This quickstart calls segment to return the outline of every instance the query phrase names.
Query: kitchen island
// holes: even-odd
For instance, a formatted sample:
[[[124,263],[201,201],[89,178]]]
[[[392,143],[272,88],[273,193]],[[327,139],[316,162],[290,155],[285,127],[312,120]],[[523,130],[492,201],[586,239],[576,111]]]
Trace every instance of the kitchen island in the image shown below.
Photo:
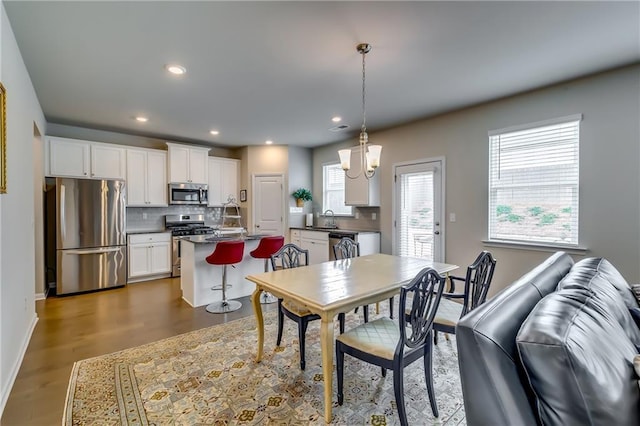
[[[242,237],[233,237],[229,236],[217,237],[209,235],[184,236],[180,241],[181,249],[181,282],[182,298],[193,307],[203,306],[213,302],[222,300],[222,290],[210,290],[214,286],[221,288],[222,278],[222,265],[212,265],[206,262],[205,258],[214,251],[218,242],[223,241],[244,240],[245,244],[243,258],[241,262],[232,266],[227,266],[227,299],[234,299],[252,294],[255,289],[255,284],[245,279],[247,275],[255,274],[264,272],[264,260],[251,257],[250,252],[257,248],[260,239],[267,235],[250,235]]]

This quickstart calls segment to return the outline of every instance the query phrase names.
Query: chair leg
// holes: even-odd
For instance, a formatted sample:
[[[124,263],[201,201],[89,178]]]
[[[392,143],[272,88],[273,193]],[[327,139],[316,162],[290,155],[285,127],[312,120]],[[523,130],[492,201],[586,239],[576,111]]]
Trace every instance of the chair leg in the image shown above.
[[[342,313],[338,315],[339,320],[339,324],[340,334],[343,334],[345,330],[345,315],[346,314]]]
[[[369,319],[369,309],[368,305],[364,305],[363,308],[364,322],[367,323]]]
[[[393,318],[393,311],[394,301],[394,297],[392,297],[389,299],[390,317],[392,320]]]
[[[281,301],[278,301],[278,325],[277,342],[277,346],[280,346],[282,338],[283,330],[284,314],[282,310]]]
[[[396,404],[401,425],[406,426],[408,425],[404,401],[403,382],[403,369],[400,365],[396,365],[394,371],[394,392],[395,396]]]
[[[429,398],[433,414],[437,419],[438,415],[437,403],[435,397],[433,382],[432,363],[432,347],[429,343],[425,346],[424,361],[424,369],[427,388]]]
[[[305,336],[308,323],[304,318],[299,324],[298,328],[299,332],[299,339],[300,361],[300,366],[301,370],[305,370]]]
[[[386,377],[386,372],[387,372],[386,368],[382,367],[381,368],[381,373],[382,377]]]
[[[343,406],[343,401],[344,397],[343,392],[343,385],[344,363],[344,352],[341,351],[340,343],[336,343],[336,363],[337,385],[337,390],[338,404]]]
[[[433,339],[434,345],[437,345],[438,343],[438,332],[437,330],[433,330]]]

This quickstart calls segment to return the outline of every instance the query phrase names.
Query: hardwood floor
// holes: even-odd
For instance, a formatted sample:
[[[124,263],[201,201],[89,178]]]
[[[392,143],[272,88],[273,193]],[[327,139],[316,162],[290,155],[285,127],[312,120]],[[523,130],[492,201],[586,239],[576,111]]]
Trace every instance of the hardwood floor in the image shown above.
[[[72,365],[76,361],[125,349],[205,327],[226,322],[254,314],[248,297],[239,299],[244,304],[240,310],[229,314],[209,314],[204,307],[193,308],[181,299],[179,277],[132,284],[123,288],[63,297],[55,297],[36,302],[36,310],[39,318],[18,375],[10,394],[0,422],[1,426],[24,425],[60,425],[62,417],[66,393]],[[276,308],[278,304],[262,305],[265,312]]]

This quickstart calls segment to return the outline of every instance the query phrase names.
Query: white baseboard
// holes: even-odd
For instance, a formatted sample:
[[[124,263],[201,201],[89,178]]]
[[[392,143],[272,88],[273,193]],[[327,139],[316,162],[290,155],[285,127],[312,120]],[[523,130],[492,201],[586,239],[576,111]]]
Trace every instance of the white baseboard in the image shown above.
[[[30,326],[21,345],[19,355],[11,369],[8,375],[9,379],[0,394],[0,418],[3,412],[11,390],[17,376],[29,343],[38,320],[37,314],[34,312]]]
[[[36,302],[38,300],[44,300],[45,298],[45,294],[43,293],[37,293],[35,294],[35,298]]]

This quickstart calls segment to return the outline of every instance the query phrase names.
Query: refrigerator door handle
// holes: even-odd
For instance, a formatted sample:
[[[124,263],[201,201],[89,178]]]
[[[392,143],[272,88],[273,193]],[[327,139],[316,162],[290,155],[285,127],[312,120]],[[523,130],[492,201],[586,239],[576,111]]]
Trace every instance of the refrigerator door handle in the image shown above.
[[[119,251],[122,247],[113,247],[109,248],[86,249],[68,249],[61,251],[65,254],[76,255],[97,254],[110,253]]]
[[[61,240],[64,242],[66,239],[66,222],[65,217],[66,219],[65,208],[65,185],[60,185],[60,218],[59,218],[61,229]]]

